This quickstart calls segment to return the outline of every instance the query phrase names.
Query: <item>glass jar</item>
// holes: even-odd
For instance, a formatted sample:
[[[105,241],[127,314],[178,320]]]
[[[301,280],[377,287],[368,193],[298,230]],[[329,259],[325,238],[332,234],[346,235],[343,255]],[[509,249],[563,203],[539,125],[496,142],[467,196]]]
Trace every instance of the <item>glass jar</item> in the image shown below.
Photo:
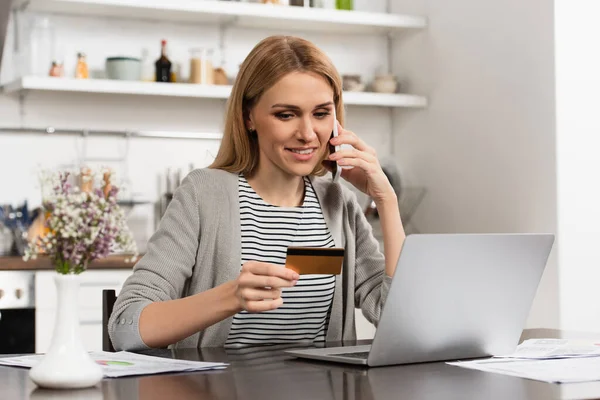
[[[154,62],[151,58],[148,49],[145,47],[142,51],[142,59],[141,76],[141,80],[147,82],[152,82],[156,81],[156,74]]]
[[[35,76],[48,76],[53,63],[56,59],[55,31],[53,26],[48,18],[36,18],[31,22],[29,33],[26,37],[28,38],[27,42],[24,47],[27,60],[27,74]]]
[[[204,84],[214,84],[213,61],[212,62],[214,50],[207,48],[195,48],[190,50],[190,72],[189,83]]]

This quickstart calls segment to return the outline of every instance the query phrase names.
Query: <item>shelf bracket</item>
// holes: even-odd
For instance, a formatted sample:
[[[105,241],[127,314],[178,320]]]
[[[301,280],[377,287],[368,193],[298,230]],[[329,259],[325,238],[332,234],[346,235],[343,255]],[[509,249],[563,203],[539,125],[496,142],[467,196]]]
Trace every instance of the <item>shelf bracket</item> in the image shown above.
[[[26,91],[21,91],[18,96],[19,100],[19,114],[20,126],[24,126],[25,121],[26,117],[25,105],[26,95]]]

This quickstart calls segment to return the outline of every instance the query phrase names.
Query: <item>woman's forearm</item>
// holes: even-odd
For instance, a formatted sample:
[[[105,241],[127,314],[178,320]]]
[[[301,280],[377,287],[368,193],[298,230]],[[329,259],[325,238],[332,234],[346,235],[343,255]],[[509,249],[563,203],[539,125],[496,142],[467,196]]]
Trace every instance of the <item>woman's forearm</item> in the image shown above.
[[[404,240],[406,236],[402,223],[399,210],[397,197],[395,195],[375,203],[379,216],[383,237],[384,245],[385,271],[388,276],[393,277],[400,254]]]
[[[151,303],[142,310],[139,322],[139,330],[141,338],[147,346],[155,348],[165,347],[181,340],[216,323],[234,315],[241,310],[239,303],[235,296],[236,282],[231,281],[201,293],[180,299]]]

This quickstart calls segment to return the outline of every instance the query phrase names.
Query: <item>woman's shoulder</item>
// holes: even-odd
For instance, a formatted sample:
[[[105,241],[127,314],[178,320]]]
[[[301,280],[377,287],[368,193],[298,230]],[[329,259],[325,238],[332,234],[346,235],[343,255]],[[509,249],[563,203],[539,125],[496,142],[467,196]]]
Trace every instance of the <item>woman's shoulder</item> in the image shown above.
[[[220,193],[227,193],[233,190],[234,192],[237,188],[238,180],[238,175],[223,170],[210,168],[200,168],[191,171],[183,180],[181,186],[183,187],[187,186],[194,189],[197,195],[203,197],[216,195]]]
[[[228,184],[237,183],[238,175],[227,171],[211,168],[201,168],[193,170],[184,178],[194,184],[208,186],[222,187]]]

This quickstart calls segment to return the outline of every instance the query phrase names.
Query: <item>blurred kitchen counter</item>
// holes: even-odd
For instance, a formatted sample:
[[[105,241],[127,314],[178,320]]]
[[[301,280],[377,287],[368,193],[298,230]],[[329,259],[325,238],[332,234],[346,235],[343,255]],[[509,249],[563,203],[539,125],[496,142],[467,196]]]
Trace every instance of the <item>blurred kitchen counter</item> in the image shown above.
[[[24,261],[21,256],[0,256],[0,271],[7,270],[51,270],[55,268],[47,257],[39,257],[35,260]],[[88,269],[118,269],[133,268],[136,262],[125,262],[131,256],[123,255],[111,255],[111,256],[101,259],[93,261],[88,267]],[[141,257],[141,254],[138,259]]]

